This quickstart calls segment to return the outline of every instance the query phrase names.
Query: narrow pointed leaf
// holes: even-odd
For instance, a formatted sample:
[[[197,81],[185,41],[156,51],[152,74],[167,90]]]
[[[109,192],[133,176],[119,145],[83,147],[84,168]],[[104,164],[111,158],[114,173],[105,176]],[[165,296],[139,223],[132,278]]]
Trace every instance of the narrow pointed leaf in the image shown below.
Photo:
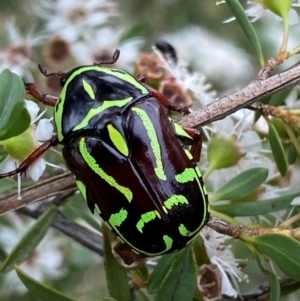
[[[113,298],[108,296],[105,296],[101,298],[100,301],[117,301],[117,300]]]
[[[179,253],[173,262],[172,266],[165,278],[156,296],[155,301],[192,301],[194,296],[197,284],[197,268],[195,259],[192,248],[187,247]]]
[[[241,27],[247,38],[253,47],[258,57],[261,67],[265,66],[264,65],[264,61],[260,43],[259,42],[257,35],[252,24],[249,20],[242,6],[239,2],[238,0],[226,0],[227,5],[228,5],[231,10],[237,21]]]
[[[264,200],[258,201],[242,202],[236,203],[238,202],[232,202],[228,204],[224,205],[215,205],[217,206],[212,205],[210,206],[212,210],[234,217],[235,216],[252,216],[264,214],[271,212],[275,212],[286,209],[291,208],[290,204],[293,200],[295,198],[300,195],[300,192],[291,194],[285,195],[275,198]]]
[[[4,150],[0,150],[0,163],[3,162],[8,155],[8,153]]]
[[[51,288],[36,280],[25,273],[17,266],[15,266],[15,269],[19,277],[22,282],[27,288],[29,292],[36,296],[40,299],[44,301],[77,301],[74,299],[72,299],[64,295],[58,291]]]
[[[296,280],[300,280],[300,242],[290,237],[279,234],[263,234],[265,235],[256,236],[246,239],[250,241],[259,252],[267,255],[274,261],[284,274]]]
[[[54,219],[58,209],[56,206],[51,206],[35,223],[23,236],[19,242],[11,252],[6,259],[1,267],[0,272],[4,273],[8,272],[14,268],[14,265],[18,265],[28,259],[42,239],[43,239],[52,223]]]
[[[104,267],[105,267],[107,283],[110,296],[114,298],[119,301],[131,301],[130,287],[128,282],[127,271],[124,267],[119,264],[115,258],[112,253],[111,246],[109,238],[109,234],[107,226],[103,222],[102,227],[103,238],[104,252]]]
[[[156,293],[163,281],[171,267],[172,264],[178,254],[177,253],[173,253],[171,254],[165,255],[161,257],[149,278],[148,285],[148,292],[151,294]]]
[[[273,301],[278,301],[280,300],[281,290],[279,280],[276,275],[272,271],[265,267],[265,266],[263,263],[262,258],[259,253],[255,250],[254,249],[254,253],[252,250],[252,254],[253,252],[256,260],[257,260],[258,264],[258,265],[263,273],[268,277],[270,286],[270,294],[269,299]]]
[[[267,178],[268,174],[268,170],[265,168],[252,168],[252,169],[245,171],[229,181],[224,185],[215,193],[211,197],[213,201],[224,200],[229,200],[237,198],[242,196],[248,194],[258,188]]]
[[[268,122],[269,130],[269,139],[270,145],[275,162],[278,169],[280,173],[283,178],[285,176],[288,169],[288,164],[284,149],[278,134],[274,126],[271,122]]]
[[[30,116],[27,110],[24,98],[25,91],[23,82],[19,76],[7,69],[4,69],[0,74],[0,142],[14,136],[18,135],[25,131],[29,126],[31,121]]]

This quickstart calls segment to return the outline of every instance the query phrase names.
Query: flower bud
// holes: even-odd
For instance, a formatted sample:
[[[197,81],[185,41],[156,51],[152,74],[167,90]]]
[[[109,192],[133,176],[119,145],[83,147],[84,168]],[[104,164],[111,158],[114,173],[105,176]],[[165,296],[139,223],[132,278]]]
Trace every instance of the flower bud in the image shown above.
[[[218,169],[231,167],[236,165],[241,157],[244,155],[240,153],[238,146],[236,144],[235,139],[227,139],[220,137],[215,137],[209,142],[207,152],[209,164],[209,170],[213,170]]]
[[[19,135],[0,142],[1,145],[4,145],[5,149],[9,155],[13,158],[22,162],[23,161],[38,147],[37,141],[35,137],[34,130],[34,125],[30,125],[26,131]]]
[[[258,2],[261,2],[264,6],[275,14],[283,18],[287,18],[289,11],[291,8],[293,0],[261,0]]]

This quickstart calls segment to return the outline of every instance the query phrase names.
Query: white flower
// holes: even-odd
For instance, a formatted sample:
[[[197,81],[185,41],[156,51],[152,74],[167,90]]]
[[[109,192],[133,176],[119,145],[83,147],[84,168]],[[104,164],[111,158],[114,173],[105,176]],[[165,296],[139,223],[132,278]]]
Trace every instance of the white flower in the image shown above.
[[[120,56],[116,64],[116,65],[128,70],[133,68],[134,63],[138,56],[142,40],[139,38],[127,40],[120,43],[120,40],[124,30],[115,29],[106,27],[100,29],[95,32],[92,32],[88,35],[86,35],[84,41],[80,41],[72,44],[72,50],[73,54],[79,63],[83,65],[90,64],[104,60],[111,60],[114,53],[116,49],[120,49]]]
[[[163,64],[162,68],[166,68],[176,80],[177,84],[182,87],[184,91],[191,91],[193,94],[201,104],[201,106],[204,106],[213,100],[216,96],[216,92],[212,88],[212,84],[208,83],[207,79],[204,75],[194,72],[193,73],[189,72],[185,63],[180,59],[176,63],[169,59],[163,55],[161,55],[160,51],[154,46],[154,51],[158,54]]]
[[[246,261],[244,260],[236,259],[233,254],[229,246],[227,246],[224,244],[226,240],[230,239],[230,237],[221,234],[207,227],[204,227],[200,234],[204,241],[205,246],[207,254],[211,262],[217,266],[220,273],[222,286],[222,294],[236,297],[238,293],[236,289],[233,286],[231,282],[236,278],[239,282],[243,280],[248,281],[248,276],[241,271],[238,267],[238,263]]]
[[[32,125],[25,131],[26,135],[24,139],[29,139],[24,141],[24,145],[18,145],[18,144],[11,146],[12,142],[8,142],[8,140],[19,139],[21,142],[23,133],[16,137],[14,137],[2,142],[6,147],[8,152],[10,147],[16,148],[24,148],[25,158],[20,158],[24,156],[22,153],[17,158],[10,154],[6,157],[4,161],[0,163],[0,173],[4,173],[9,172],[15,169],[19,166],[26,157],[33,151],[32,147],[37,148],[41,144],[40,141],[44,141],[48,140],[52,137],[54,128],[52,124],[49,119],[40,119],[40,118],[42,116],[37,116],[39,111],[39,106],[32,101],[26,100],[26,105],[31,118]],[[28,175],[33,179],[31,180],[37,181],[43,173],[46,167],[46,161],[40,156],[36,161],[32,163],[26,171],[26,175]],[[33,125],[39,118],[39,122],[37,126]]]
[[[31,257],[21,264],[20,267],[23,271],[32,277],[42,282],[46,277],[57,278],[61,277],[66,272],[63,268],[63,262],[64,258],[60,248],[66,243],[57,238],[54,238],[53,234],[50,230],[35,250]],[[32,223],[33,222],[24,222],[16,213],[8,213],[6,216],[9,220],[12,226],[8,227],[1,227],[0,236],[0,243],[4,250],[8,253],[15,247],[21,238]],[[5,283],[6,292],[13,292],[16,294],[24,294],[27,290],[18,278],[14,270],[6,274],[2,279]]]
[[[235,45],[224,39],[215,35],[214,33],[199,27],[190,27],[175,34],[163,36],[161,39],[171,44],[177,51],[179,59],[186,62],[192,66],[194,70],[198,70],[202,74],[210,81],[217,82],[221,89],[235,89],[240,87],[252,80],[256,73],[248,55],[244,50],[240,49]],[[246,74],[244,70],[247,70]]]
[[[241,154],[244,154],[235,166],[228,168],[219,169],[211,173],[207,180],[211,186],[213,191],[215,191],[231,179],[240,173],[254,167],[263,167],[268,169],[269,171],[268,179],[274,178],[278,174],[276,171],[274,162],[265,155],[270,153],[270,151],[267,152],[263,151],[261,139],[257,133],[251,129],[253,122],[254,115],[252,111],[246,110],[239,110],[239,111],[229,116],[222,120],[214,122],[213,126],[205,127],[205,133],[209,140],[214,133],[226,139],[234,138]],[[206,146],[204,143],[202,152],[205,157],[206,154]],[[204,159],[199,162],[208,162]],[[200,169],[205,170],[205,166]]]
[[[33,81],[32,75],[29,71],[30,67],[34,66],[31,60],[33,53],[33,47],[41,44],[46,36],[41,33],[38,34],[34,32],[33,28],[29,29],[27,33],[23,34],[16,28],[13,21],[10,21],[5,24],[5,32],[7,40],[7,44],[4,49],[0,50],[0,70],[7,68],[13,72],[24,78],[27,82]]]
[[[56,34],[72,42],[76,41],[92,28],[95,28],[100,26],[107,22],[110,17],[116,15],[115,4],[108,0],[86,0],[83,2],[75,0],[60,0],[48,1],[48,0],[41,3],[37,8],[37,15],[46,20],[46,27],[47,31],[53,34]]]

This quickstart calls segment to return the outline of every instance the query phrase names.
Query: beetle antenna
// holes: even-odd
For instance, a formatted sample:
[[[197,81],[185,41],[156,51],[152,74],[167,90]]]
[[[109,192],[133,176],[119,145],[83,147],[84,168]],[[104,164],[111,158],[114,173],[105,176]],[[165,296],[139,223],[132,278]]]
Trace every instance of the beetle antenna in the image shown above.
[[[116,49],[113,55],[112,60],[105,61],[95,62],[94,61],[94,65],[100,66],[105,65],[114,64],[118,59],[120,55],[120,50],[118,49]]]
[[[42,67],[42,65],[40,64],[38,64],[38,67],[40,71],[45,77],[49,77],[57,75],[57,76],[61,77],[66,73],[61,71],[50,73],[47,72],[46,68]]]

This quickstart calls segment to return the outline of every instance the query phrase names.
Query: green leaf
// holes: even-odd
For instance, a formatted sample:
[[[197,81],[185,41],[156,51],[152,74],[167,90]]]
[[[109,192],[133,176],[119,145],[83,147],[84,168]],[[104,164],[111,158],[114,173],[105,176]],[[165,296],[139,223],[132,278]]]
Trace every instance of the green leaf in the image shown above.
[[[230,204],[222,205],[210,206],[212,210],[234,217],[235,216],[252,216],[269,213],[270,212],[275,212],[286,209],[291,208],[290,204],[294,198],[300,195],[300,192],[285,195],[275,198],[259,201],[243,202],[238,203],[234,202],[228,203]]]
[[[43,214],[42,214],[32,227],[28,230],[8,256],[1,267],[0,272],[2,273],[6,273],[12,270],[15,265],[19,264],[28,259],[42,239],[43,239],[52,223],[58,210],[57,206],[52,206]]]
[[[6,261],[5,260],[7,256],[7,253],[6,252],[2,247],[1,245],[0,247],[0,262]]]
[[[75,299],[72,299],[53,289],[45,285],[31,277],[25,273],[17,266],[15,266],[15,269],[20,279],[27,288],[31,293],[44,301],[75,301]]]
[[[0,185],[0,194],[3,194],[7,192],[11,192],[15,189],[17,184],[16,182],[17,181],[12,178],[3,178],[2,180],[1,178]],[[2,197],[1,200],[3,199]]]
[[[234,178],[229,181],[224,185],[216,192],[211,196],[211,201],[225,200],[229,200],[237,198],[242,196],[248,194],[258,188],[267,178],[268,174],[268,170],[265,168],[252,168],[238,175]]]
[[[106,224],[102,223],[103,242],[104,250],[104,265],[106,273],[107,284],[110,296],[114,298],[119,301],[131,301],[131,297],[127,274],[127,270],[117,262],[116,258],[113,256],[110,242],[108,229]]]
[[[284,235],[280,234],[264,234],[264,235],[249,237],[243,237],[245,240],[251,242],[258,251],[270,257],[274,261],[284,274],[288,275],[287,276],[299,281],[300,279],[300,242],[294,239]]]
[[[268,277],[270,286],[270,293],[269,300],[275,301],[279,301],[280,300],[281,290],[279,280],[275,274],[272,271],[265,267],[265,266],[263,263],[261,255],[255,250],[251,250],[254,256],[257,261],[260,268],[263,273]]]
[[[231,10],[237,21],[241,27],[247,38],[252,45],[254,49],[257,54],[261,67],[265,66],[264,65],[264,60],[260,44],[256,33],[252,24],[249,20],[242,6],[239,2],[238,0],[226,0],[227,5],[228,5]]]
[[[288,149],[288,153],[287,158],[289,166],[290,165],[295,164],[297,159],[297,151],[294,145],[292,144],[291,144]]]
[[[197,268],[195,259],[192,248],[188,247],[179,252],[179,253],[173,262],[171,269],[168,272],[155,298],[155,301],[192,301],[194,296],[197,284]]]
[[[2,141],[22,133],[29,127],[31,120],[25,104],[24,97],[25,92],[24,85],[20,77],[9,70],[5,68],[0,74],[0,141]]]
[[[156,293],[161,285],[168,272],[169,271],[174,260],[178,254],[177,253],[173,253],[171,254],[165,255],[160,258],[156,266],[151,274],[149,278],[148,285],[148,292],[151,294]]]
[[[104,297],[101,297],[100,301],[117,301],[117,300],[111,297],[107,296],[102,296]]]
[[[275,128],[271,122],[267,119],[268,120],[269,132],[269,139],[270,145],[275,162],[278,169],[282,177],[284,177],[285,176],[288,169],[288,164],[284,149],[278,134]]]
[[[0,163],[3,162],[8,155],[8,153],[4,150],[0,150]]]

